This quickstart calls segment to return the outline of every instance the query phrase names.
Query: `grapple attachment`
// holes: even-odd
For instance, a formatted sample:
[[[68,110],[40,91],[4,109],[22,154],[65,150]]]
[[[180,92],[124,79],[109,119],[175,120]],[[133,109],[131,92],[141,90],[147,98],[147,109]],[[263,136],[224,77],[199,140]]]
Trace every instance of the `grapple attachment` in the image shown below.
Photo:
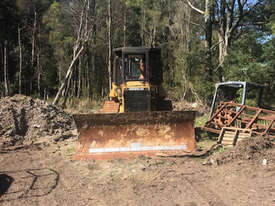
[[[194,129],[195,111],[178,111],[176,112],[146,112],[128,113],[106,114],[82,114],[74,115],[74,119],[78,128],[80,145],[74,159],[103,159],[126,158],[136,157],[140,155],[153,156],[162,153],[171,155],[176,154],[180,154],[194,151],[196,147]]]

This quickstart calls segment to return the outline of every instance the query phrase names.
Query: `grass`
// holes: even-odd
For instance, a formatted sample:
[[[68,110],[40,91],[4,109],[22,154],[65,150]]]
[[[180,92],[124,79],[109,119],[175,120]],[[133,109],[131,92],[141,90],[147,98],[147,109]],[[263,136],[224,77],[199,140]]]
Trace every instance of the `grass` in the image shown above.
[[[228,150],[228,148],[223,147],[219,147],[217,151],[215,153],[219,154],[224,152]]]
[[[65,150],[66,155],[71,155],[75,154],[76,150],[75,146],[68,146]]]
[[[72,97],[68,97],[65,111],[67,111],[69,113],[85,113],[98,112],[102,108],[104,101],[105,100],[91,100],[87,98],[80,98]],[[63,101],[63,98],[61,98],[58,105],[61,106]],[[52,103],[53,101],[53,99],[48,99],[47,101],[48,103]]]
[[[208,119],[209,118],[208,114],[206,114],[200,117],[197,117],[195,123],[195,127],[202,127]]]
[[[197,143],[197,147],[201,149],[204,149],[209,148],[214,144],[217,142],[217,141],[209,139],[210,138],[205,138],[203,139],[198,142]]]

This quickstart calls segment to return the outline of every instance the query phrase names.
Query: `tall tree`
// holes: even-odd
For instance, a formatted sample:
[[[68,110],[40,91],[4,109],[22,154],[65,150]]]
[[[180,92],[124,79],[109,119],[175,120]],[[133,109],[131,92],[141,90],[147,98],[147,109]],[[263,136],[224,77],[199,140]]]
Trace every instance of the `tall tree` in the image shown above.
[[[7,62],[8,62],[7,46],[8,42],[7,44],[7,39],[4,43],[4,85],[5,91],[4,95],[7,96],[9,95],[9,86],[8,71],[8,66]]]
[[[67,94],[66,90],[68,89],[70,81],[70,79],[72,76],[74,69],[74,67],[75,63],[84,49],[87,43],[91,36],[93,29],[93,25],[95,22],[94,16],[90,12],[95,10],[91,9],[91,8],[95,7],[95,0],[79,0],[78,3],[80,4],[75,6],[74,8],[71,4],[71,8],[72,14],[76,14],[74,9],[79,8],[81,9],[77,12],[78,16],[73,16],[76,18],[77,22],[76,39],[74,43],[73,50],[73,54],[71,62],[66,74],[64,80],[59,88],[57,93],[53,102],[54,105],[58,104],[59,101],[61,97],[62,92],[65,92],[64,101],[63,105],[65,105],[66,104]]]
[[[108,77],[109,81],[109,90],[110,92],[112,88],[111,81],[111,75],[112,59],[112,1],[110,0],[108,0],[108,69],[109,79]]]
[[[16,35],[17,26],[16,22],[18,21],[16,13],[15,0],[7,1],[9,0],[4,0],[0,2],[0,28],[1,26],[0,35],[0,42],[2,50],[2,65],[3,65],[4,95],[6,96],[10,94],[10,83],[9,85],[10,80],[9,78],[12,72],[10,72],[9,63],[10,57],[9,59],[10,54],[11,46],[16,40],[17,39],[15,33]]]

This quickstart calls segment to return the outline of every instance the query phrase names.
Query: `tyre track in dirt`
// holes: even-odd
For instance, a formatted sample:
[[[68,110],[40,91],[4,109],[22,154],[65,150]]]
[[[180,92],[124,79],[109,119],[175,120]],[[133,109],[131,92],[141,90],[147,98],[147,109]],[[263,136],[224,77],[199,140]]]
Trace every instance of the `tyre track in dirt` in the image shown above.
[[[272,206],[275,201],[274,172],[275,166],[270,160],[265,167],[260,164],[248,164],[244,162],[233,164],[214,167],[202,165],[200,159],[186,158],[165,158],[105,161],[71,161],[70,157],[66,157],[57,147],[47,147],[42,150],[33,150],[29,148],[25,150],[7,151],[0,155],[0,174],[5,174],[1,177],[7,178],[6,174],[14,179],[10,186],[5,188],[0,196],[0,205],[8,206],[23,205],[64,205],[123,206],[203,206],[257,205]],[[55,183],[56,176],[48,169],[52,169],[59,174],[58,183],[52,190],[50,189]],[[33,183],[36,176],[47,175],[39,178]],[[47,193],[47,187],[52,191]],[[46,172],[43,168],[48,168]],[[31,174],[27,171],[31,170]]]

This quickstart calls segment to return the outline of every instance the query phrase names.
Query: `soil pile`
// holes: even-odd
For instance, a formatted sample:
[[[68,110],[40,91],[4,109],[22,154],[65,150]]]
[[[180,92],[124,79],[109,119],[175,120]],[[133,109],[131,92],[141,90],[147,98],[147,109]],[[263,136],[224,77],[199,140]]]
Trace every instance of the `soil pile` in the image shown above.
[[[175,102],[173,102],[173,110],[176,111],[197,111],[197,112],[199,115],[200,116],[206,113],[209,113],[209,108],[207,106],[200,103],[195,103],[197,102],[191,103],[184,100],[181,101]]]
[[[49,104],[44,101],[38,99],[34,99],[21,95],[14,95],[16,96],[1,98],[0,101],[0,145],[5,146],[26,145],[34,143],[38,141],[42,138],[49,140],[56,140],[68,137],[74,135],[70,132],[76,128],[73,119],[71,116],[57,107]]]
[[[214,155],[215,156],[211,157],[218,165],[220,164],[227,163],[235,161],[249,160],[254,161],[261,161],[264,159],[275,162],[275,139],[273,138],[257,136],[257,137],[248,138],[241,141],[233,148],[232,149],[222,153]]]

